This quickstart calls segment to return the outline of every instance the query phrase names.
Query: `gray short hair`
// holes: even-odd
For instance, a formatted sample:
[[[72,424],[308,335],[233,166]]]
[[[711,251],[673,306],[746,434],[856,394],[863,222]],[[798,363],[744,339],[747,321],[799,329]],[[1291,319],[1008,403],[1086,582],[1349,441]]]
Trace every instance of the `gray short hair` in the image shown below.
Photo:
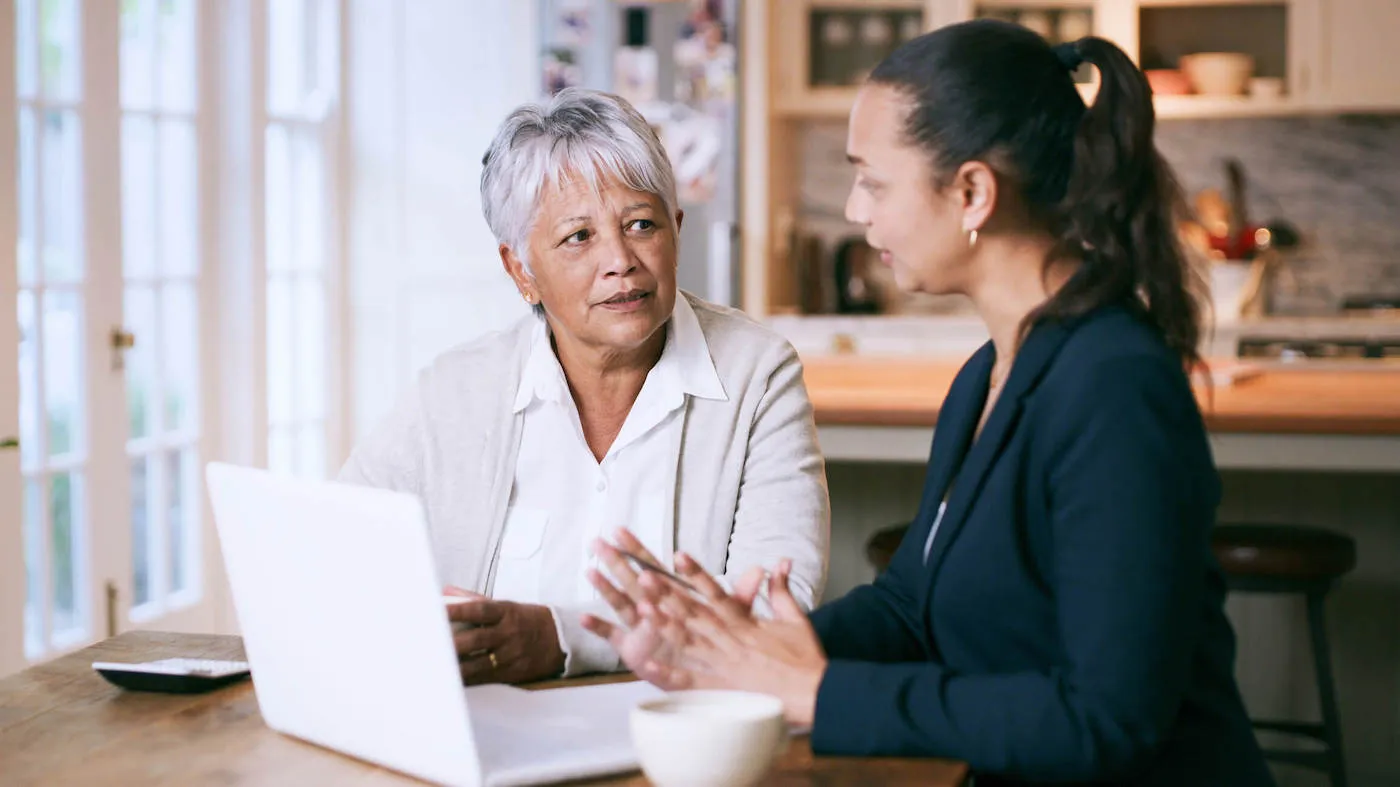
[[[626,101],[612,94],[578,88],[565,88],[545,102],[525,104],[511,113],[502,124],[484,157],[480,189],[485,220],[500,244],[511,247],[528,269],[526,239],[533,228],[539,195],[546,185],[557,185],[567,172],[581,178],[596,191],[604,177],[615,179],[631,189],[659,196],[671,218],[677,211],[677,194],[673,169],[659,138],[639,112]]]

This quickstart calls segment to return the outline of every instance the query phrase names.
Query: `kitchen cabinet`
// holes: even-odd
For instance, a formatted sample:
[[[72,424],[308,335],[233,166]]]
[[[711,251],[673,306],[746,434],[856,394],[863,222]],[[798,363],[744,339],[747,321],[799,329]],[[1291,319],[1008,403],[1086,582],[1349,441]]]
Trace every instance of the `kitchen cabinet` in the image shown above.
[[[1158,115],[1164,118],[1207,118],[1297,115],[1315,112],[1400,109],[1400,62],[1389,51],[1400,28],[1400,2],[1365,0],[775,0],[770,54],[774,79],[774,106],[778,116],[800,118],[844,118],[849,112],[861,71],[874,63],[860,63],[862,55],[878,54],[879,43],[862,45],[862,39],[871,31],[896,46],[913,26],[925,30],[972,18],[989,17],[1017,20],[1056,41],[1063,31],[1080,31],[1086,18],[1093,33],[1118,43],[1145,68],[1172,68],[1182,54],[1201,51],[1240,51],[1256,58],[1256,76],[1282,81],[1281,96],[1231,96],[1175,95],[1158,97]],[[1094,79],[1085,78],[1080,87],[1088,99],[1094,94]],[[890,19],[889,34],[881,33],[877,17]]]
[[[927,0],[779,0],[772,4],[772,65],[775,111],[783,117],[843,118],[849,114],[857,88],[871,68],[902,42],[955,19],[933,20]]]
[[[1400,109],[1400,60],[1393,51],[1400,32],[1400,2],[1378,2],[1374,0],[1314,0],[1321,3],[1321,104],[1329,111],[1391,111]]]
[[[1253,79],[1241,95],[1156,95],[1155,102],[1159,119],[1294,116],[1320,113],[1400,111],[1400,60],[1391,51],[1400,29],[1400,0],[773,0],[744,4],[745,56],[748,62],[767,65],[746,74],[744,125],[743,308],[757,316],[798,312],[803,274],[797,229],[801,229],[802,140],[812,124],[845,123],[864,72],[916,30],[929,30],[967,19],[990,16],[1013,20],[1039,30],[1052,40],[1077,37],[1084,29],[1116,43],[1146,69],[1175,70],[1183,55],[1204,52],[1240,52],[1254,60]],[[1097,92],[1097,77],[1091,72],[1076,76],[1087,101]]]

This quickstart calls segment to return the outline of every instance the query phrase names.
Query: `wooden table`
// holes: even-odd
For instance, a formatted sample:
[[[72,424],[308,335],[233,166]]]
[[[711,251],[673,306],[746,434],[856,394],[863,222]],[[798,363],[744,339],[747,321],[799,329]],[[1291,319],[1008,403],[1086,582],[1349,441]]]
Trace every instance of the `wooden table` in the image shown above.
[[[243,659],[242,641],[235,637],[130,632],[0,681],[0,782],[5,785],[114,784],[171,785],[210,784],[381,785],[412,784],[415,780],[273,732],[262,723],[251,683],[246,681],[203,695],[167,695],[123,691],[108,684],[90,668],[91,661],[141,661],[178,656],[224,659]],[[794,740],[766,785],[836,784],[957,786],[965,781],[966,767],[950,762],[926,760],[815,758],[805,738]],[[589,784],[647,785],[640,773],[623,777],[593,781]]]
[[[1219,466],[1223,468],[1313,470],[1348,472],[1400,472],[1400,368],[1388,364],[1372,371],[1330,370],[1318,365],[1299,369],[1266,369],[1259,376],[1197,392]],[[822,450],[827,459],[850,461],[926,462],[934,424],[961,360],[933,358],[854,356],[814,356],[803,358],[805,380],[814,408]]]

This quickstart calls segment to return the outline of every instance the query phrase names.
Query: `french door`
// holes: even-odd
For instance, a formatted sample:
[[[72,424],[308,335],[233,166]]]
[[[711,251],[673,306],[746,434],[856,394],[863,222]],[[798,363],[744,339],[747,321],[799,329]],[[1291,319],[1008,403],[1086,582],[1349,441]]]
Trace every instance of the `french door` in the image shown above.
[[[213,632],[232,628],[217,547],[201,478],[205,461],[223,458],[321,477],[339,460],[339,412],[330,394],[336,383],[337,201],[334,197],[339,18],[336,0],[0,0],[0,127],[0,207],[0,674],[132,627]],[[228,243],[229,215],[253,216],[249,244]],[[229,448],[229,435],[251,435],[251,451]],[[229,170],[249,167],[262,177],[227,176]],[[248,352],[244,324],[261,340]],[[231,161],[229,150],[251,152],[251,160]],[[247,357],[242,368],[223,359]]]

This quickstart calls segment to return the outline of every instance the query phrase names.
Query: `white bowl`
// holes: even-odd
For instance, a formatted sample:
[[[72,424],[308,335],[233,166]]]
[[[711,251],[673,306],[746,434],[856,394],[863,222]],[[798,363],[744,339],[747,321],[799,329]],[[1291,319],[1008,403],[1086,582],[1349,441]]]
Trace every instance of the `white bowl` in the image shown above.
[[[632,710],[630,718],[631,735],[644,775],[658,787],[749,787],[758,783],[768,774],[787,740],[781,700],[767,695],[735,691],[679,691],[641,703]]]
[[[1214,52],[1185,55],[1179,59],[1179,66],[1198,93],[1203,95],[1230,96],[1241,95],[1245,93],[1254,70],[1254,59],[1249,55],[1241,53]]]
[[[1262,99],[1280,99],[1284,94],[1284,79],[1275,77],[1255,77],[1250,80],[1249,84],[1250,96]]]

